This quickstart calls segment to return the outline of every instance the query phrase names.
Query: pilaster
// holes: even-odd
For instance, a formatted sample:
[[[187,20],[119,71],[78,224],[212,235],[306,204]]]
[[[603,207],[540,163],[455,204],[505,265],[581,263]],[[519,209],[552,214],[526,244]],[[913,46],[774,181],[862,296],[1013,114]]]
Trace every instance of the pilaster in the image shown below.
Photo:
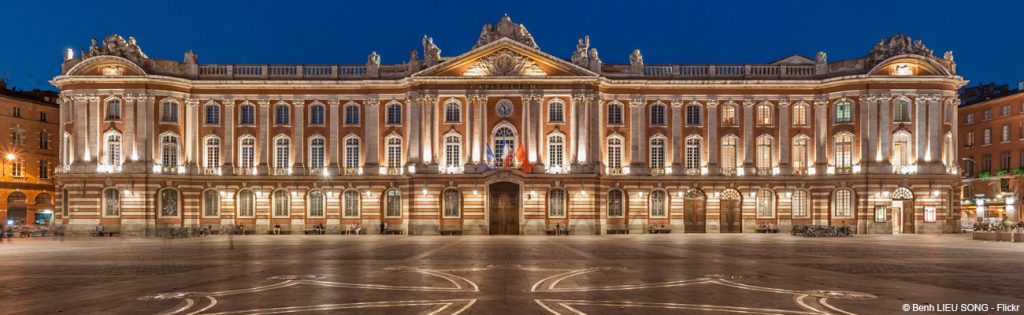
[[[671,101],[672,128],[671,141],[670,143],[672,159],[670,164],[673,171],[673,175],[678,175],[683,173],[683,164],[682,166],[683,150],[684,146],[682,134],[683,124],[683,117],[682,113],[683,101],[681,98],[676,98]]]
[[[717,113],[718,100],[714,98],[709,98],[706,103],[707,113],[708,113],[706,122],[707,124],[707,146],[705,150],[708,152],[708,159],[707,163],[708,167],[708,175],[717,175],[719,172],[719,146],[718,127],[719,121]]]
[[[258,101],[259,109],[259,116],[257,122],[259,126],[258,131],[259,133],[257,143],[258,143],[259,153],[258,160],[256,164],[257,174],[264,175],[268,174],[268,158],[269,130],[272,123],[273,123],[269,113],[270,101],[266,99],[262,99]]]
[[[364,106],[366,117],[364,128],[365,156],[363,170],[364,174],[374,175],[379,173],[379,127],[378,112],[380,100],[375,94],[364,101]]]
[[[779,116],[778,122],[779,138],[779,155],[778,165],[780,175],[790,175],[792,170],[791,168],[790,129],[791,128],[789,107],[791,103],[788,98],[783,98],[778,102]]]

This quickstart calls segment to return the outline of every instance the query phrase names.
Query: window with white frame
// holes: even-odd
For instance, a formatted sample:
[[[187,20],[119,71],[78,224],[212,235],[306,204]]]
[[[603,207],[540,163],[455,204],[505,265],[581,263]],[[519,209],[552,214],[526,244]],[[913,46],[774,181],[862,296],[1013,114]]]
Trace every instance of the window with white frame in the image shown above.
[[[701,168],[701,138],[697,136],[688,137],[685,141],[685,161],[684,167],[688,170],[695,170]]]
[[[566,200],[566,190],[559,188],[554,188],[549,191],[548,196],[548,202],[549,216],[554,217],[560,217],[565,216]]]
[[[315,104],[310,107],[310,125],[325,125],[325,107],[319,104]]]
[[[398,189],[393,188],[385,191],[386,212],[386,216],[391,217],[400,217],[402,214],[402,207],[401,194]]]
[[[220,139],[216,137],[208,137],[205,141],[204,148],[205,156],[205,167],[209,168],[218,167],[220,166]]]
[[[161,164],[164,166],[178,166],[178,156],[179,142],[177,136],[168,134],[161,137]]]
[[[254,215],[255,203],[255,199],[254,192],[251,190],[245,189],[247,190],[239,190],[237,197],[238,204],[237,208],[238,216],[243,217],[250,217]]]
[[[106,160],[106,164],[110,166],[120,166],[122,159],[122,143],[121,134],[114,132],[108,132],[105,138],[106,145],[107,151]]]
[[[311,168],[323,168],[325,159],[325,142],[324,138],[320,137],[315,137],[310,140],[310,154],[309,159]]]
[[[792,195],[792,212],[793,217],[805,217],[809,216],[810,202],[809,197],[809,193],[805,190],[795,190]]]
[[[49,143],[49,136],[48,131],[44,130],[39,132],[39,145],[38,145],[40,149],[48,150],[50,148]]]
[[[607,125],[623,125],[623,109],[622,105],[615,103],[608,105],[608,112]]]
[[[721,169],[727,174],[735,173],[737,165],[738,143],[738,138],[730,135],[722,138],[721,147]]]
[[[320,217],[324,216],[325,202],[324,193],[319,190],[313,190],[308,193],[309,216],[314,217]]]
[[[250,104],[245,104],[240,107],[239,125],[255,125],[255,106]]]
[[[848,100],[843,100],[835,103],[834,108],[835,112],[834,121],[836,123],[847,123],[852,122],[853,103]]]
[[[203,192],[203,212],[204,216],[219,216],[220,197],[219,193],[215,190],[209,189]]]
[[[667,212],[667,193],[663,190],[653,190],[650,195],[650,206],[651,216],[656,217],[662,217],[666,216]]]
[[[990,109],[987,109],[983,110],[983,121],[986,121],[991,120],[992,116],[992,110]]]
[[[932,223],[936,222],[937,218],[937,212],[935,207],[931,206],[928,206],[924,207],[924,222],[928,223]]]
[[[50,171],[51,169],[49,165],[49,161],[45,160],[39,160],[38,165],[39,166],[38,171],[38,178],[41,179],[46,179],[50,178]]]
[[[449,100],[445,105],[445,123],[456,123],[460,122],[461,118],[461,105],[458,101],[454,100]]]
[[[852,167],[853,151],[853,135],[848,133],[843,133],[835,136],[834,145],[834,153],[835,167],[839,170],[846,170]]]
[[[290,144],[290,139],[286,137],[279,137],[275,140],[274,159],[274,167],[281,169],[285,168],[290,167],[290,155],[291,151]]]
[[[23,146],[24,144],[24,136],[25,130],[23,129],[19,126],[15,126],[15,127],[11,129],[11,136],[12,144],[15,146]]]
[[[983,130],[983,143],[984,145],[988,145],[991,144],[991,129],[989,128],[987,128]]]
[[[853,194],[852,190],[846,189],[840,189],[835,192],[834,199],[834,216],[839,217],[851,217],[853,214]]]
[[[250,136],[243,136],[239,141],[240,145],[239,152],[239,165],[241,168],[250,169],[255,166],[255,138]]]
[[[755,114],[757,125],[762,126],[769,126],[773,124],[772,110],[772,106],[768,104],[764,103],[757,106],[756,111],[756,116]]]
[[[607,141],[607,165],[609,168],[618,169],[622,167],[623,141],[621,138],[615,137],[610,137]]]
[[[397,136],[393,136],[386,139],[386,154],[388,165],[388,167],[397,168],[402,166],[402,138]]]
[[[358,192],[354,190],[346,190],[343,195],[344,217],[359,217],[360,204],[360,197]]]
[[[219,105],[213,104],[209,104],[204,107],[205,109],[205,125],[216,125],[220,124],[220,109]]]
[[[665,169],[665,137],[656,136],[651,138],[650,143],[650,168],[655,169]]]
[[[500,167],[505,166],[504,158],[506,151],[514,150],[516,144],[515,133],[510,127],[503,126],[495,130],[493,138],[495,158],[495,165]],[[512,166],[511,164],[506,166]]]
[[[898,98],[893,101],[893,122],[901,122],[903,123],[910,122],[910,103],[908,99],[902,98]]]
[[[170,100],[163,101],[161,106],[162,110],[162,114],[161,119],[162,122],[178,122],[178,103]]]
[[[793,125],[798,126],[803,126],[807,125],[808,106],[802,104],[798,104],[793,107]]]
[[[451,133],[445,136],[444,153],[445,161],[444,159],[445,166],[453,167],[457,167],[462,165],[461,158],[461,149],[462,145],[461,140],[461,136],[455,133]]]
[[[793,139],[792,156],[791,164],[794,170],[801,173],[808,169],[809,138],[805,136],[798,136]]]
[[[724,105],[721,112],[722,116],[721,118],[721,122],[723,126],[736,126],[736,107],[732,105]]]
[[[360,142],[359,138],[355,137],[350,137],[345,140],[345,168],[356,168],[360,166]]]
[[[548,136],[548,162],[550,167],[560,167],[565,164],[564,155],[564,137],[560,134],[553,134]]]
[[[619,217],[623,216],[623,208],[624,204],[623,200],[624,198],[622,190],[615,189],[608,192],[608,199],[607,206],[608,216],[613,217]]]
[[[110,187],[103,190],[103,216],[119,216],[121,207],[120,200],[120,192],[115,188]]]
[[[769,136],[762,136],[757,138],[756,142],[755,167],[761,170],[766,170],[772,168],[773,152],[773,138]]]
[[[345,125],[359,125],[361,120],[360,109],[359,105],[355,104],[350,104],[345,106]]]
[[[400,125],[402,122],[402,112],[401,105],[397,103],[388,104],[386,112],[387,113],[386,118],[386,124],[391,125]]]
[[[655,104],[650,107],[650,124],[654,126],[662,126],[666,125],[666,106],[661,104]]]
[[[548,104],[548,122],[555,123],[560,123],[565,121],[565,113],[564,104],[560,101],[553,101]]]
[[[1002,142],[1006,142],[1010,141],[1010,126],[1008,125],[1003,125],[1002,127],[1001,138]]]
[[[701,110],[700,105],[695,104],[687,105],[685,110],[686,124],[688,126],[697,126],[701,125]]]
[[[769,189],[761,189],[757,192],[756,201],[756,211],[757,217],[762,218],[773,218],[775,213],[775,195],[773,191]]]
[[[1008,105],[1004,105],[1003,107],[1002,105],[1002,110],[1001,115],[1004,116],[1009,116],[1010,114],[1010,106]]]
[[[965,124],[970,125],[968,124],[973,124],[974,120],[974,113],[968,113],[965,118]]]
[[[275,125],[288,125],[290,122],[290,109],[288,105],[284,104],[280,104],[275,106],[275,119],[274,121]]]
[[[24,159],[22,158],[17,158],[13,160],[12,159],[11,165],[12,171],[11,169],[12,177],[17,178],[21,178],[25,177],[24,170]]]
[[[443,195],[444,201],[444,217],[459,217],[461,210],[461,193],[457,189],[451,188],[445,190]]]
[[[272,196],[273,200],[273,216],[278,217],[285,217],[289,215],[290,209],[290,197],[287,191],[280,189],[275,191],[274,191]]]
[[[120,99],[114,98],[107,101],[106,108],[106,115],[105,120],[110,121],[117,121],[121,120],[121,103]]]

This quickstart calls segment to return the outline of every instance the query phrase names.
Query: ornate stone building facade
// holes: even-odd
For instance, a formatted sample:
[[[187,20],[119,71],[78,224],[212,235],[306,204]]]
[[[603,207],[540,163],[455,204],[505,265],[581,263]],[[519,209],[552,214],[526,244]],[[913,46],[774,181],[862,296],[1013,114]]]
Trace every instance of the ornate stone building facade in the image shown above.
[[[423,37],[423,58],[414,50],[406,64],[382,64],[376,51],[359,65],[253,65],[199,64],[197,54],[187,51],[183,62],[146,57],[134,40],[112,35],[77,57],[68,56],[53,83],[62,91],[63,168],[58,178],[63,221],[82,231],[99,223],[135,234],[169,227],[237,224],[262,232],[277,226],[296,234],[315,224],[375,226],[384,221],[393,229],[412,234],[541,234],[559,227],[576,234],[643,233],[653,227],[674,233],[754,232],[759,225],[849,224],[859,233],[933,233],[958,231],[958,201],[953,190],[959,183],[955,152],[956,90],[966,82],[956,74],[951,52],[939,59],[920,42],[899,34],[878,43],[866,57],[832,62],[821,52],[813,59],[795,55],[765,65],[645,65],[640,49],[632,52],[629,64],[605,64],[585,37],[568,60],[544,53],[524,26],[504,17],[497,25],[485,25],[473,49],[458,56],[446,57],[431,37]]]

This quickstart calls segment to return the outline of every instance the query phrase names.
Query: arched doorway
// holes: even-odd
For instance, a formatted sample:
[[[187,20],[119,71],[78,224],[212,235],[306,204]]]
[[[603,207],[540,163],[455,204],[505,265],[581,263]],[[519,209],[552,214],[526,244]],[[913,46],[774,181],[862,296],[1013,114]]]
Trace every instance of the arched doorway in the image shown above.
[[[8,214],[7,221],[16,225],[26,224],[27,208],[27,198],[25,194],[19,191],[10,193],[7,199]]]
[[[915,234],[915,221],[914,198],[913,193],[908,187],[898,187],[892,194],[892,205],[893,231],[894,233]]]
[[[742,233],[741,204],[741,196],[739,192],[733,189],[727,189],[720,194],[720,229],[721,233]]]
[[[489,185],[489,199],[488,203],[489,215],[489,230],[491,235],[515,235],[519,234],[519,224],[520,190],[518,184],[507,182],[502,182]]]
[[[702,190],[695,188],[691,188],[684,194],[684,233],[706,233],[706,224],[705,195]]]

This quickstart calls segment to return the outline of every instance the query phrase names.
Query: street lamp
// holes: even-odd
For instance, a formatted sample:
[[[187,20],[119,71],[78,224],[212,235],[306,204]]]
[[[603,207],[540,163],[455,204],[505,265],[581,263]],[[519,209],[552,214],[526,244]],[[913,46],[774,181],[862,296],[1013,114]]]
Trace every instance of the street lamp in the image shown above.
[[[6,177],[6,162],[8,161],[13,162],[13,161],[16,157],[17,156],[13,153],[6,153],[4,162],[0,163],[0,178]]]
[[[973,173],[974,166],[976,165],[976,163],[972,158],[968,157],[962,157],[961,160],[972,163],[971,164],[971,168],[970,168]]]

